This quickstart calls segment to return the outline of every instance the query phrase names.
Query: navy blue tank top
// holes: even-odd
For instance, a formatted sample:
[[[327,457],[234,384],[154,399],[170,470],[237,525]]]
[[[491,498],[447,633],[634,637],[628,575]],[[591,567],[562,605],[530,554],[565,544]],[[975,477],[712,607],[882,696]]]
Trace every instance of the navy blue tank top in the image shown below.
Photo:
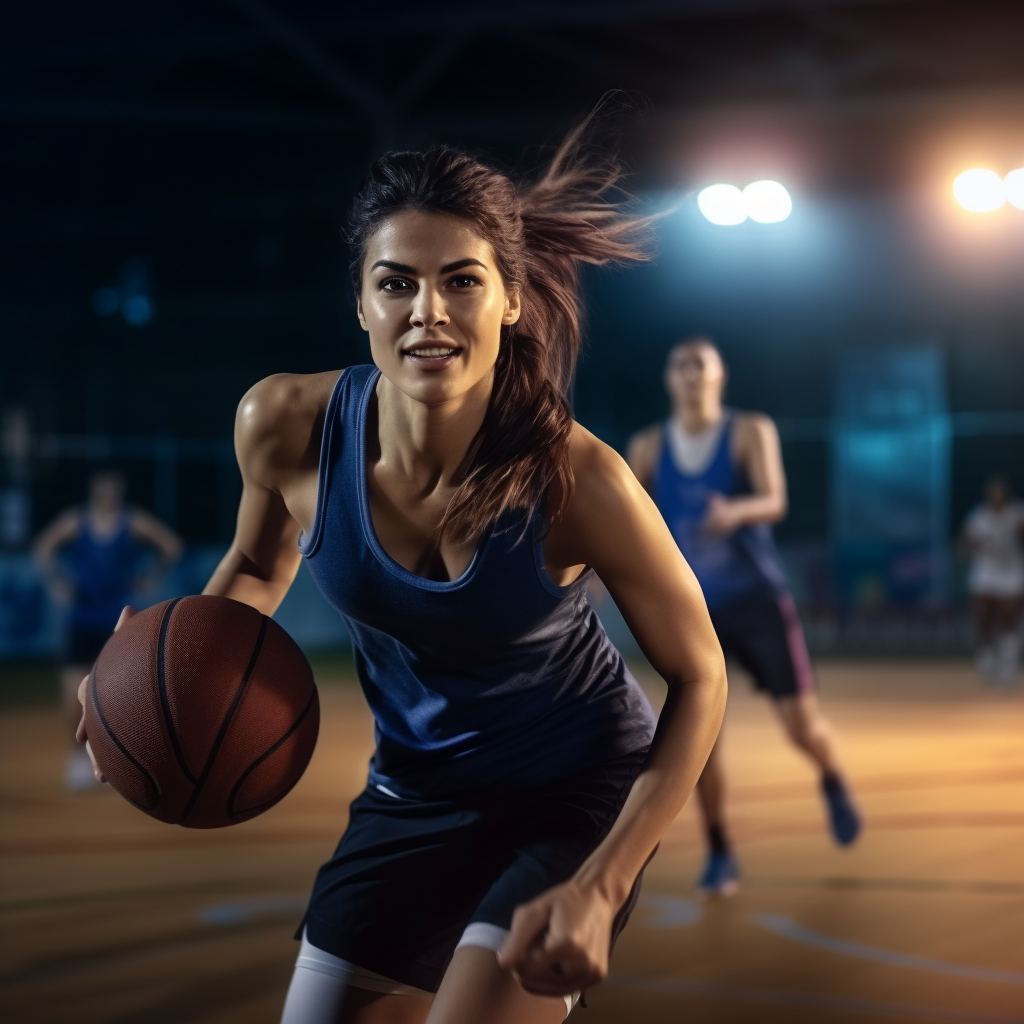
[[[375,719],[377,747],[370,765],[369,783],[401,797],[443,796],[480,790],[515,792],[541,786],[610,759],[645,748],[653,737],[654,717],[647,700],[586,600],[586,572],[568,587],[557,587],[544,571],[538,515],[509,515],[494,525],[481,542],[467,570],[454,581],[432,581],[409,572],[384,551],[375,534],[368,505],[366,439],[368,409],[380,372],[373,366],[355,366],[341,373],[327,408],[320,458],[317,508],[314,526],[299,542],[309,570],[326,599],[344,616],[351,634],[357,673]]]
[[[61,561],[73,579],[74,594],[69,616],[70,623],[92,628],[103,628],[112,630],[123,607],[129,603],[133,579],[138,571],[141,549],[131,533],[127,519],[123,517],[117,530],[108,537],[97,537],[92,530],[88,510],[81,511],[81,530],[77,537],[66,545],[60,556]]]
[[[742,527],[726,537],[708,535],[702,528],[710,494],[716,492],[726,497],[742,496],[753,493],[743,470],[731,458],[731,444],[734,416],[728,411],[717,448],[707,467],[701,473],[689,474],[680,469],[672,455],[665,428],[662,435],[662,450],[656,474],[655,501],[682,552],[700,583],[709,609],[713,610],[757,591],[780,592],[788,587],[769,525],[765,523]]]

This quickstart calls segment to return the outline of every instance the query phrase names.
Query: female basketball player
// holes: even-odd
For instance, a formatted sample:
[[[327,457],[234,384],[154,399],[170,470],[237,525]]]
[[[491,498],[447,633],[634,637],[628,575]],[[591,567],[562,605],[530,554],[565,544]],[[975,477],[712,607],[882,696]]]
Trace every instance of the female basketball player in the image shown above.
[[[125,503],[126,480],[121,472],[103,468],[90,476],[88,501],[83,505],[65,509],[34,539],[32,551],[36,563],[55,600],[66,608],[59,654],[62,707],[69,723],[66,734],[69,750],[64,784],[74,791],[97,785],[89,758],[73,738],[82,711],[77,698],[81,678],[88,673],[131,594],[156,586],[161,576],[181,558],[182,542],[175,532],[151,514]],[[148,550],[155,556],[155,564],[143,575]]]
[[[616,174],[586,163],[576,135],[537,183],[520,189],[494,169],[449,148],[386,155],[373,166],[353,205],[351,236],[359,324],[368,332],[373,364],[308,376],[275,376],[256,385],[240,403],[235,442],[245,484],[234,542],[205,590],[274,612],[304,559],[323,592],[347,619],[360,680],[376,718],[377,745],[366,789],[352,804],[349,826],[314,887],[283,1020],[288,1024],[404,1022],[522,1024],[561,1021],[581,990],[605,978],[612,943],[634,904],[642,870],[695,784],[720,727],[725,699],[724,662],[698,586],[656,509],[621,458],[571,419],[567,398],[580,339],[577,285],[580,264],[639,259],[638,227],[605,199]],[[585,600],[586,580],[597,571],[670,689],[656,731],[649,706]]]

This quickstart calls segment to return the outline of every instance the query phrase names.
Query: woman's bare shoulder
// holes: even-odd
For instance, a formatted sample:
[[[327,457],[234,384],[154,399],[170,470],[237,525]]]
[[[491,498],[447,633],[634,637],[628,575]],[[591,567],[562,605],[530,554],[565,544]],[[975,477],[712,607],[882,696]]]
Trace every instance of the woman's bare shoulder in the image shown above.
[[[573,428],[569,443],[569,457],[574,479],[572,496],[561,518],[553,526],[545,543],[545,559],[547,564],[558,567],[582,564],[607,566],[610,550],[624,545],[637,530],[639,524],[652,506],[645,491],[629,466],[619,453],[577,423]]]
[[[578,423],[574,423],[569,445],[569,456],[575,482],[574,494],[570,507],[576,506],[580,510],[596,511],[627,499],[639,485],[633,472],[620,454]]]
[[[239,403],[235,425],[235,444],[237,456],[244,473],[249,466],[260,476],[275,468],[297,468],[309,460],[311,452],[318,457],[320,435],[325,414],[339,370],[306,375],[281,373],[265,378],[250,388]]]

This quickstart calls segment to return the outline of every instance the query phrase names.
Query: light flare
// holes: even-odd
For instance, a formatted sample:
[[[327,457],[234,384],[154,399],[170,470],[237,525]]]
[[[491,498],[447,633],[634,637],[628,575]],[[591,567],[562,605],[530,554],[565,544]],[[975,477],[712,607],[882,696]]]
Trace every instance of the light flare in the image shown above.
[[[735,186],[727,184],[713,184],[705,188],[698,194],[697,201],[699,209],[706,219],[715,225],[728,226],[739,224],[747,219],[747,213],[745,209],[743,193]]]
[[[1006,195],[1003,180],[995,171],[983,168],[973,168],[962,173],[953,181],[953,193],[959,204],[970,212],[991,212],[1005,205]]]

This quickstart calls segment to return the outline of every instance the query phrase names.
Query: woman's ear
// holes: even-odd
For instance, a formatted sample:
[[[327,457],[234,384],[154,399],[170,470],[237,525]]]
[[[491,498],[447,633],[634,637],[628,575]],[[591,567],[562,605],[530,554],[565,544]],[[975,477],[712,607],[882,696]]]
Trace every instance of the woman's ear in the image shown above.
[[[520,317],[521,311],[521,302],[520,289],[518,285],[510,286],[506,291],[505,300],[505,311],[502,318],[502,323],[506,325],[511,325],[517,322]]]
[[[361,295],[357,295],[357,315],[360,325],[363,330],[368,332],[368,326],[364,314],[361,299]]]

